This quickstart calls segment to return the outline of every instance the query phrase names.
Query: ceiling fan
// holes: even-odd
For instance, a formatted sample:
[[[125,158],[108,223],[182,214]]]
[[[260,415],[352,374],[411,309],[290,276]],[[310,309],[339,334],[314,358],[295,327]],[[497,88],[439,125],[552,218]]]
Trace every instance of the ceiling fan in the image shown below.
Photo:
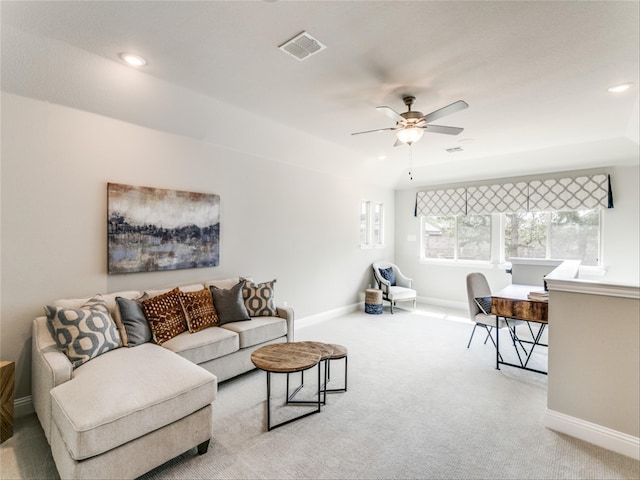
[[[352,133],[351,135],[387,131],[396,131],[397,140],[394,146],[405,144],[411,145],[420,139],[425,131],[433,133],[437,133],[453,135],[457,135],[463,131],[463,128],[446,126],[434,125],[429,123],[443,117],[467,108],[469,106],[464,100],[459,100],[449,105],[425,115],[418,111],[412,111],[411,106],[415,100],[415,96],[405,96],[403,100],[408,109],[407,112],[400,114],[388,106],[380,106],[375,108],[397,122],[395,127],[391,127],[373,130]]]

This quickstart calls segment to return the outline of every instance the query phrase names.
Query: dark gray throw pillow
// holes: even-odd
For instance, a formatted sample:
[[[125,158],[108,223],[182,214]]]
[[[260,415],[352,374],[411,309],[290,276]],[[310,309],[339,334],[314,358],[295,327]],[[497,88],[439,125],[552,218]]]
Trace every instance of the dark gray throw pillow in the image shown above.
[[[244,303],[243,292],[245,281],[241,281],[230,289],[220,289],[214,286],[210,286],[214,306],[219,318],[219,325],[223,325],[230,322],[251,320]]]
[[[487,297],[477,297],[474,299],[476,303],[482,312],[486,315],[491,315],[492,301],[491,297],[489,296]]]
[[[116,301],[119,314],[119,319],[123,324],[126,334],[126,340],[123,339],[124,346],[133,347],[152,341],[152,333],[141,303],[137,300],[132,300],[122,297],[116,297]],[[144,299],[146,295],[140,298],[140,300]]]

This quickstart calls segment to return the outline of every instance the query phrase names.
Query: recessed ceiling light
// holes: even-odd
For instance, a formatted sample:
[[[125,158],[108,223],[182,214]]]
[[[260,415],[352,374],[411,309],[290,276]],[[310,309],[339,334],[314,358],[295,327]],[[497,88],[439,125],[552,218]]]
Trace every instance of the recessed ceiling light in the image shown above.
[[[631,86],[633,84],[627,83],[608,88],[608,91],[614,93],[619,93],[628,90]]]
[[[138,67],[146,65],[146,60],[141,56],[129,53],[120,53],[119,55],[122,60],[131,66]]]

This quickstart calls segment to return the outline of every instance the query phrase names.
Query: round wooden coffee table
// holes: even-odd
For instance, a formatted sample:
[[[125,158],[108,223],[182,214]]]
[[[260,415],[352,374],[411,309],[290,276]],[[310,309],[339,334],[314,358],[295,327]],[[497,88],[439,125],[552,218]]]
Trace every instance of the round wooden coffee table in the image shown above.
[[[267,429],[270,430],[315,413],[319,413],[321,408],[321,380],[319,363],[323,357],[322,349],[313,342],[289,342],[265,345],[252,353],[251,360],[254,365],[267,373]],[[287,398],[285,405],[297,404],[301,403],[306,404],[310,403],[317,404],[316,409],[274,425],[271,424],[271,377],[272,373],[280,373],[287,374]],[[293,394],[289,396],[289,374],[297,372],[303,372],[318,365],[318,387],[317,401],[311,402],[297,402],[292,399],[303,385],[299,387]]]
[[[327,383],[329,380],[328,376],[329,374],[329,360],[333,357],[334,353],[334,349],[332,345],[324,343],[312,341],[305,341],[303,342],[297,342],[299,343],[317,347],[321,353],[321,357],[320,362],[324,363],[324,376],[323,383],[321,387],[322,392],[323,396],[322,404],[325,405],[326,403]],[[304,373],[303,375],[301,384],[300,389],[304,384]]]
[[[327,382],[330,382],[330,369],[331,361],[344,359],[344,383],[343,387],[339,388],[325,388],[326,392],[347,392],[347,372],[348,352],[347,348],[341,345],[335,344],[328,345],[333,349],[333,353],[327,362]]]

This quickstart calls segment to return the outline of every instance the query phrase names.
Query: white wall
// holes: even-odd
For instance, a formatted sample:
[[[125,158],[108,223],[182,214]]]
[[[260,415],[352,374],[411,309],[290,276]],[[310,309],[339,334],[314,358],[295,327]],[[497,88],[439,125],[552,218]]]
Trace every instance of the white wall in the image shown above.
[[[466,309],[466,293],[465,278],[468,273],[479,271],[485,274],[493,290],[499,290],[511,282],[511,276],[497,265],[480,266],[462,262],[458,265],[442,265],[419,262],[419,234],[420,220],[414,216],[415,196],[417,192],[434,186],[417,186],[412,189],[396,191],[396,230],[396,245],[395,258],[396,262],[406,274],[414,279],[414,285],[420,297],[442,303],[456,305]],[[640,284],[640,232],[638,211],[640,183],[640,169],[637,165],[610,167],[605,166],[618,159],[603,159],[603,168],[594,171],[611,173],[611,177],[615,208],[605,210],[603,224],[603,253],[604,265],[607,269],[606,281],[628,283],[636,285]],[[416,241],[409,241],[409,236],[415,237]]]
[[[354,304],[370,280],[370,263],[377,259],[393,257],[394,191],[350,181],[183,137],[90,113],[2,92],[1,219],[2,223],[1,340],[1,359],[16,361],[16,394],[18,398],[30,393],[30,321],[42,312],[43,305],[57,298],[173,285],[235,275],[253,276],[256,282],[276,278],[277,302],[287,301],[299,318]],[[219,267],[212,268],[109,276],[106,272],[106,186],[108,182],[219,194],[221,199],[221,258]],[[385,235],[388,241],[384,249],[359,249],[359,211],[362,198],[384,202],[387,216]]]

